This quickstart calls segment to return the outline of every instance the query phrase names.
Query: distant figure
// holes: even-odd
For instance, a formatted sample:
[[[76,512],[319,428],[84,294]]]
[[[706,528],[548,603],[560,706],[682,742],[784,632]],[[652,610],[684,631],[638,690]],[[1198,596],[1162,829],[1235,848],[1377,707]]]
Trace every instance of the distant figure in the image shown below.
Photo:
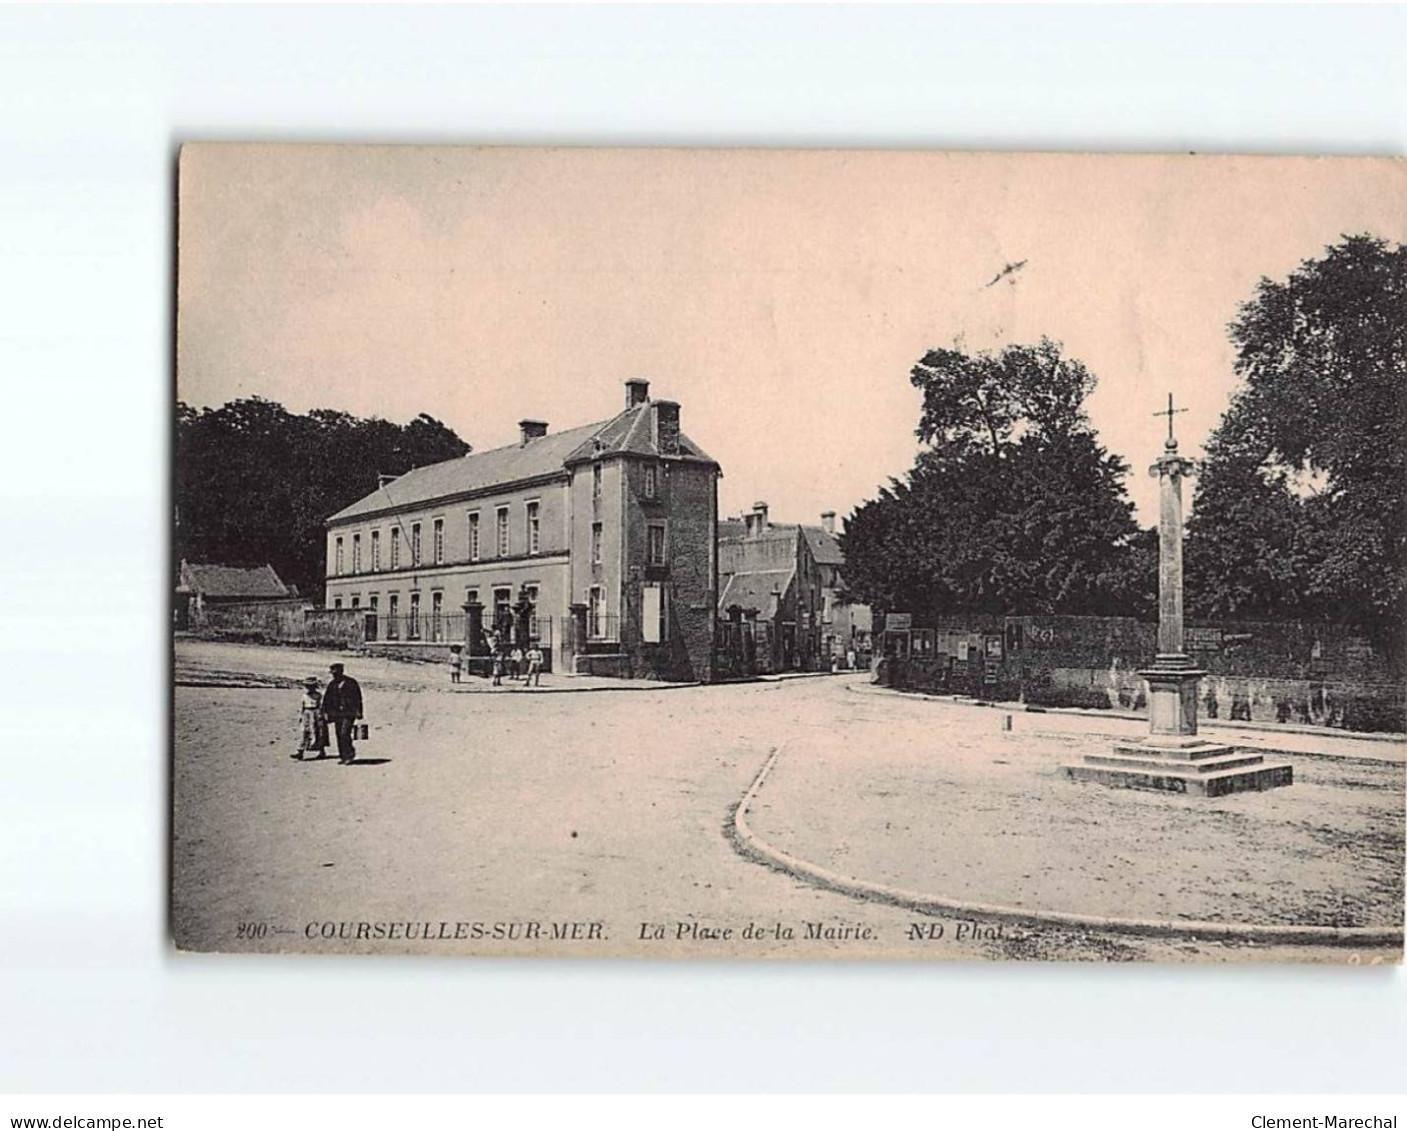
[[[322,709],[323,698],[320,689],[320,681],[315,677],[309,677],[303,681],[304,692],[300,707],[300,730],[297,751],[289,757],[302,761],[311,752],[316,751],[316,759],[325,758],[328,744],[328,733],[327,722]]]
[[[847,651],[846,658],[846,665],[849,670],[855,670],[857,657],[855,649],[852,647]]]
[[[501,686],[504,666],[504,657],[502,649],[495,640],[492,652],[492,686]]]
[[[322,703],[323,714],[332,727],[336,737],[340,765],[351,764],[355,758],[355,749],[353,741],[354,723],[363,717],[363,703],[361,689],[356,680],[344,674],[344,665],[339,662],[329,666],[333,677],[324,693]]]
[[[461,645],[451,645],[449,660],[451,684],[461,684],[462,662],[462,652]]]
[[[543,653],[538,643],[534,640],[526,653],[527,665],[527,673],[526,682],[528,686],[540,686],[540,680],[541,670],[544,658]]]
[[[522,677],[523,671],[524,652],[521,646],[515,645],[512,650],[510,658],[510,668],[511,678],[517,680]]]

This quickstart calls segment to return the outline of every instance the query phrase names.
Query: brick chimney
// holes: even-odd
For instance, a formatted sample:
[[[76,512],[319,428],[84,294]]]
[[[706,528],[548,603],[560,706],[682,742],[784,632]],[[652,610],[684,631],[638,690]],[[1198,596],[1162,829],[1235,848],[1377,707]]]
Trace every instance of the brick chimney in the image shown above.
[[[647,402],[649,398],[649,381],[641,378],[634,378],[625,380],[626,394],[626,409],[632,409]]]
[[[667,401],[650,401],[653,417],[653,437],[656,448],[663,455],[678,455],[680,451],[680,407],[677,402]]]
[[[548,430],[548,422],[532,419],[524,419],[519,422],[521,438],[521,444],[527,444],[532,440],[544,437]]]
[[[835,512],[831,511],[827,511],[821,513],[821,522],[823,530],[829,535],[835,535]]]

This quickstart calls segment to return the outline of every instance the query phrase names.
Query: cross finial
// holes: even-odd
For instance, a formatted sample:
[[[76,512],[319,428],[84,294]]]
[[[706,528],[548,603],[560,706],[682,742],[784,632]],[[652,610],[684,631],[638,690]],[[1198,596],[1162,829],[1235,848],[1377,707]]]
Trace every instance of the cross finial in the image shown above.
[[[1153,414],[1155,416],[1166,416],[1168,420],[1168,436],[1164,446],[1170,451],[1176,450],[1177,442],[1174,436],[1173,425],[1173,416],[1189,411],[1185,408],[1174,408],[1173,394],[1169,392],[1168,397],[1168,406],[1167,410]]]

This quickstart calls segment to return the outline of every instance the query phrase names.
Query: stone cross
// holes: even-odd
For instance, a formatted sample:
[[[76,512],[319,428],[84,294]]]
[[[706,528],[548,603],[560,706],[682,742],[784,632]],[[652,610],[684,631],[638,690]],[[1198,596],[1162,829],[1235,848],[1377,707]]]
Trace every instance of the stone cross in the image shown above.
[[[1138,742],[1115,742],[1112,752],[1087,754],[1081,763],[1064,766],[1067,776],[1077,781],[1090,781],[1118,788],[1147,789],[1210,797],[1251,790],[1258,791],[1293,784],[1293,768],[1286,762],[1267,763],[1263,755],[1197,737],[1198,685],[1203,674],[1184,651],[1182,551],[1182,480],[1195,472],[1195,462],[1178,455],[1172,420],[1177,412],[1170,394],[1166,413],[1170,424],[1162,455],[1149,470],[1160,482],[1159,626],[1157,655],[1152,667],[1138,672],[1148,684],[1149,736]]]

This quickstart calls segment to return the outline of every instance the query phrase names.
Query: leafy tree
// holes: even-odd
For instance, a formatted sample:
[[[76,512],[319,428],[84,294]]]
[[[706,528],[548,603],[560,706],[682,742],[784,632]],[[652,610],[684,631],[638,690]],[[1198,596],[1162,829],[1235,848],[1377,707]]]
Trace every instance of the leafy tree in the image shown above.
[[[424,413],[403,427],[377,418],[362,420],[342,412],[322,409],[298,416],[269,400],[252,398],[233,401],[217,409],[196,410],[179,402],[175,413],[175,558],[232,565],[272,564],[283,579],[314,599],[322,594],[325,572],[325,518],[376,489],[378,474],[399,475],[415,467],[464,455],[471,449],[447,426]]]
[[[1327,248],[1321,259],[1307,260],[1282,283],[1263,278],[1228,330],[1238,351],[1236,369],[1243,382],[1210,445],[1189,522],[1187,551],[1193,607],[1202,612],[1244,615],[1331,616],[1359,626],[1388,641],[1400,641],[1404,625],[1404,574],[1407,570],[1407,246],[1357,234]]]
[[[1036,346],[1012,345],[995,354],[943,349],[929,351],[910,373],[924,397],[917,434],[926,446],[905,479],[894,481],[848,519],[843,540],[848,588],[876,606],[933,614],[960,611],[1000,613],[1147,613],[1157,578],[1150,539],[1138,531],[1123,484],[1128,465],[1099,445],[1083,406],[1096,380],[1081,362],[1064,357],[1058,344],[1043,338]]]

